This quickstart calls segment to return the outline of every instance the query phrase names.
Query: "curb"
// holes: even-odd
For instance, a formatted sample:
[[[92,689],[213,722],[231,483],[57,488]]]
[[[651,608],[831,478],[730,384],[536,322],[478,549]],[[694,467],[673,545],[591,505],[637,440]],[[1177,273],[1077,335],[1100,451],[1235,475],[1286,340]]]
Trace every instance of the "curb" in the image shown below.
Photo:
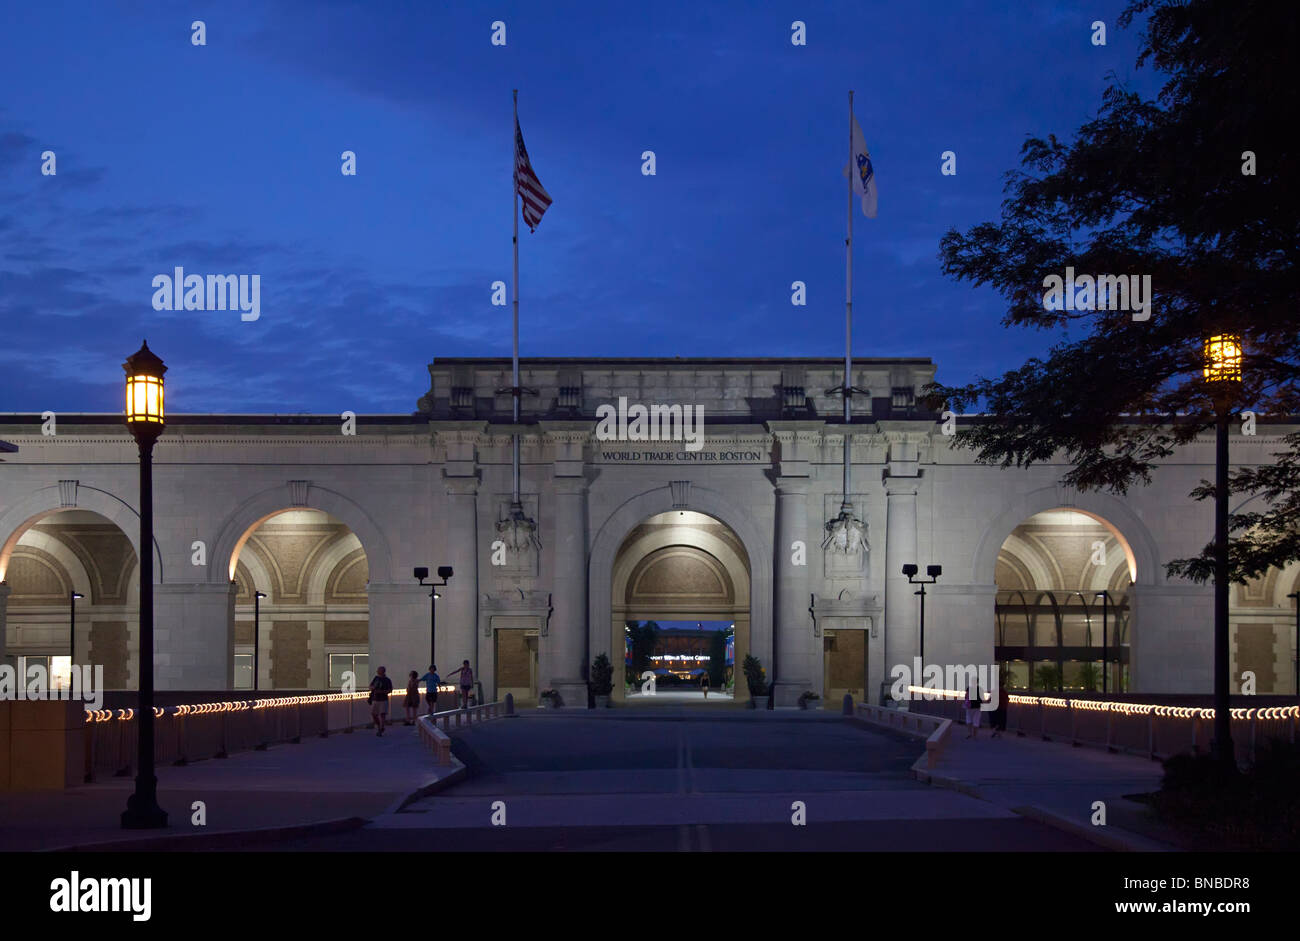
[[[1180,852],[1178,848],[1154,841],[1120,829],[1087,825],[1036,805],[1012,807],[1012,812],[1062,830],[1111,850],[1123,852]]]
[[[251,844],[275,843],[285,839],[345,832],[361,828],[370,822],[365,818],[349,817],[283,827],[254,828],[205,834],[179,834],[133,840],[119,840],[67,845],[38,851],[48,853],[190,850],[225,850],[245,848]]]
[[[452,770],[449,774],[400,798],[382,811],[380,815],[389,815],[402,812],[404,808],[415,802],[431,795],[463,780],[468,776],[467,766],[453,755],[452,760],[453,765]]]
[[[1179,852],[1180,848],[1152,840],[1118,828],[1097,827],[1081,823],[1058,813],[1036,805],[1023,805],[1008,808],[1011,812],[1055,828],[1113,851],[1128,852]],[[911,769],[913,776],[922,783],[956,791],[989,803],[995,803],[982,794],[979,787],[949,776],[935,774],[924,769],[925,756],[921,756]]]

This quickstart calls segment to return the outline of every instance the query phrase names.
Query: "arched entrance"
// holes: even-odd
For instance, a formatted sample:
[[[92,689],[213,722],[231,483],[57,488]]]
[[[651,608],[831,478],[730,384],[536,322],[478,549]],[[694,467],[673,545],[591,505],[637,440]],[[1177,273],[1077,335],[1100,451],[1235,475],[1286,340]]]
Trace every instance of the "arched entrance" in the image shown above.
[[[1137,576],[1134,551],[1120,531],[1102,517],[1064,507],[1035,513],[1019,524],[1003,542],[996,560],[995,660],[1008,672],[1012,689],[1054,692],[1122,692],[1129,689],[1131,634],[1129,590]]]
[[[236,590],[232,657],[235,689],[251,689],[255,649],[259,689],[340,689],[349,670],[363,686],[369,676],[368,558],[360,540],[344,522],[320,510],[298,507],[271,514],[250,527],[237,542],[230,563]],[[254,592],[265,593],[256,606],[256,620]],[[255,619],[258,637],[254,645]]]
[[[48,510],[29,520],[5,541],[0,580],[9,590],[4,628],[13,640],[6,646],[0,637],[0,654],[24,676],[30,666],[42,666],[53,685],[66,686],[69,664],[101,666],[104,689],[134,689],[138,681],[139,576],[137,555],[129,535],[110,518],[85,508]]]
[[[700,623],[712,628],[693,640],[690,629],[662,633],[654,650],[635,650],[632,679],[637,682],[644,667],[660,670],[665,680],[681,676],[683,689],[694,690],[699,670],[711,673],[711,689],[723,694],[728,673],[725,659],[729,653],[734,660],[730,677],[737,702],[748,700],[748,692],[737,670],[751,644],[750,597],[752,580],[749,556],[740,538],[725,522],[701,512],[678,509],[652,515],[631,529],[617,550],[612,566],[609,620],[611,660],[615,670],[613,698],[617,702],[628,702],[625,650],[634,624]],[[725,630],[733,629],[732,643],[726,643]]]

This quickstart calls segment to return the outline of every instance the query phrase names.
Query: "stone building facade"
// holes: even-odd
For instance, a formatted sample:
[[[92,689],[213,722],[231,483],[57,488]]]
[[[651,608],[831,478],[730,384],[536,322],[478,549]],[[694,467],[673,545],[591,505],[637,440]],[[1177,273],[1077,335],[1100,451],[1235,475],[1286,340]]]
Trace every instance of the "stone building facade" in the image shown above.
[[[976,664],[1021,657],[1030,685],[1044,663],[1086,660],[1100,640],[1095,592],[1110,592],[1108,640],[1117,650],[1112,682],[1139,692],[1205,692],[1211,688],[1212,588],[1165,578],[1164,563],[1199,551],[1212,535],[1212,507],[1186,495],[1214,470],[1212,439],[1186,446],[1125,498],[1062,488],[1063,461],[1010,470],[977,465],[916,402],[936,366],[917,359],[861,359],[854,364],[854,421],[846,427],[840,417],[843,361],[828,359],[535,359],[522,362],[523,418],[512,425],[508,359],[447,359],[430,364],[430,386],[412,415],[358,415],[353,435],[342,417],[176,414],[155,448],[156,671],[160,689],[231,689],[252,657],[252,591],[262,591],[257,682],[261,688],[326,688],[348,663],[365,672],[383,662],[397,679],[429,662],[431,602],[437,605],[436,653],[443,672],[470,659],[488,697],[510,691],[525,702],[552,687],[568,705],[585,705],[587,665],[602,651],[616,664],[615,700],[622,698],[623,631],[626,620],[709,620],[735,623],[737,664],[750,652],[762,661],[782,706],[806,691],[878,700],[894,665],[912,663],[922,644],[916,588],[900,573],[905,563],[943,565],[925,597],[925,663]],[[0,415],[0,438],[19,446],[0,461],[0,650],[8,661],[68,653],[68,592],[78,591],[76,662],[104,662],[111,685],[134,686],[139,538],[137,453],[119,415],[59,415],[55,435],[42,435],[40,416]],[[1234,673],[1255,672],[1261,692],[1292,692],[1294,610],[1286,596],[1300,587],[1300,566],[1233,590]],[[598,408],[631,404],[702,407],[703,440],[601,440]],[[865,544],[849,554],[823,544],[824,528],[844,503],[842,461],[845,431],[851,436],[853,513],[865,524]],[[519,550],[506,549],[496,526],[511,512],[513,435],[520,435],[522,509],[536,524],[537,543]],[[1232,460],[1238,464],[1266,463],[1292,425],[1261,422],[1257,436],[1232,435]],[[436,603],[411,575],[420,566],[455,568]]]

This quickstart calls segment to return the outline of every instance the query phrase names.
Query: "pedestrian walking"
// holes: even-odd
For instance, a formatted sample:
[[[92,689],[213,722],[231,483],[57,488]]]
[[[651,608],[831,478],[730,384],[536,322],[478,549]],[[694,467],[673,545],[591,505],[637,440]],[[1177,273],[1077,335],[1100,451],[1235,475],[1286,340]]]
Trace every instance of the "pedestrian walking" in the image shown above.
[[[704,699],[707,699],[708,694],[710,687],[710,682],[709,675],[706,671],[701,678],[701,686]]]
[[[968,686],[965,703],[966,723],[969,729],[967,738],[976,738],[981,719],[981,708],[982,696],[977,683],[973,694]]]
[[[460,678],[459,684],[462,701],[462,709],[468,709],[470,695],[473,688],[474,678],[473,672],[468,660],[464,660],[462,667],[452,672],[451,676],[459,674]]]
[[[416,671],[412,670],[409,675],[404,701],[405,725],[412,726],[418,713],[419,702],[418,675]]]
[[[371,680],[369,698],[372,716],[377,728],[377,736],[383,736],[389,709],[389,695],[393,688],[393,682],[387,677],[385,666],[379,666],[375,677]]]
[[[442,681],[436,671],[436,665],[431,664],[427,672],[418,679],[426,684],[426,692],[425,696],[428,707],[428,713],[431,718],[437,711],[438,688]]]

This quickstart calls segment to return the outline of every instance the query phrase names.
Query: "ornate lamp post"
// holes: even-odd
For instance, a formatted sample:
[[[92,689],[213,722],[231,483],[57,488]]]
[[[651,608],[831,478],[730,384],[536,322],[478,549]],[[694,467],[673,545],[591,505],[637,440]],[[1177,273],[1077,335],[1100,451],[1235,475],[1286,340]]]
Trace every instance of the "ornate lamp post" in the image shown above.
[[[920,580],[915,578],[919,570],[917,564],[905,564],[902,568],[902,574],[908,577],[910,584],[917,584],[922,587],[914,594],[920,596],[919,647],[919,654],[924,669],[924,619],[925,585],[930,584],[935,584],[942,573],[942,567],[938,565],[927,565],[928,580]]]
[[[1235,755],[1231,736],[1229,656],[1229,565],[1228,500],[1229,424],[1231,407],[1242,389],[1242,350],[1239,336],[1223,334],[1209,337],[1204,342],[1204,378],[1212,394],[1216,416],[1216,475],[1214,565],[1214,696],[1215,718],[1213,754],[1221,761],[1235,765]]]
[[[137,716],[138,734],[137,774],[134,793],[128,798],[126,810],[121,814],[121,826],[128,829],[162,828],[167,826],[167,815],[157,803],[157,781],[154,771],[154,721],[153,552],[152,449],[164,426],[164,374],[168,368],[145,344],[122,365],[126,374],[126,423],[138,446],[140,466],[139,653],[139,674]]]
[[[260,590],[254,590],[255,612],[254,635],[254,657],[252,683],[253,690],[257,691],[259,687],[259,673],[260,627],[260,600],[268,595]]]
[[[449,566],[440,566],[436,572],[443,581],[436,583],[431,582],[426,586],[425,580],[429,574],[428,567],[414,567],[413,574],[421,586],[430,587],[431,606],[430,665],[436,665],[436,600],[441,597],[435,590],[439,587],[446,587],[449,580],[453,575],[453,568]]]

